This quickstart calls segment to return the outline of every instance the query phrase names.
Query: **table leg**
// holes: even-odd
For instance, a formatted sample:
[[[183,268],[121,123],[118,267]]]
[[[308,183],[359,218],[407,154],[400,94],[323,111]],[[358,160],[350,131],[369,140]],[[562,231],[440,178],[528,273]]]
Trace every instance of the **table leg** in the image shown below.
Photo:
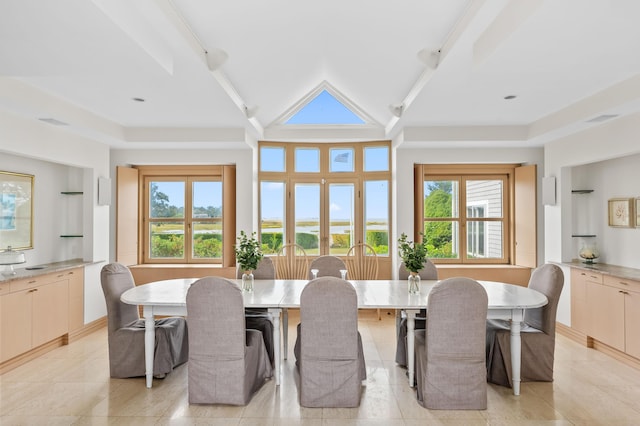
[[[288,309],[284,307],[283,312],[283,348],[284,360],[287,360],[288,356]]]
[[[523,310],[514,310],[512,317],[510,331],[511,360],[512,370],[512,377],[513,391],[514,395],[520,395],[521,371],[521,322],[523,319]]]
[[[281,360],[280,339],[281,335],[280,322],[281,309],[273,308],[269,308],[268,311],[270,315],[270,319],[273,323],[274,357],[274,365],[275,371],[274,373],[276,385],[280,385],[281,365]]]
[[[410,387],[414,387],[415,381],[415,353],[414,349],[415,343],[415,317],[418,311],[409,309],[405,311],[407,316],[407,367]]]
[[[146,387],[151,389],[153,382],[155,335],[155,321],[152,306],[143,306],[143,315],[145,323],[145,365]]]

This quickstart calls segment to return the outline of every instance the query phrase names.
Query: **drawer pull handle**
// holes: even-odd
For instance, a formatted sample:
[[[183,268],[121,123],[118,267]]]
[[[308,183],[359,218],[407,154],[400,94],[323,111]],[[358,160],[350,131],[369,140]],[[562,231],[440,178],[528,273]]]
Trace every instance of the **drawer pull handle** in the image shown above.
[[[36,292],[39,290],[37,289],[33,289],[29,290],[29,293]]]
[[[28,284],[32,284],[38,282],[35,280],[31,280],[33,281],[29,281]]]
[[[591,275],[590,277],[594,279],[598,279],[600,277]]]
[[[619,294],[620,293],[627,295],[629,294],[627,291],[619,290]]]
[[[619,283],[623,285],[629,286],[627,285],[630,285],[626,282],[620,281]]]

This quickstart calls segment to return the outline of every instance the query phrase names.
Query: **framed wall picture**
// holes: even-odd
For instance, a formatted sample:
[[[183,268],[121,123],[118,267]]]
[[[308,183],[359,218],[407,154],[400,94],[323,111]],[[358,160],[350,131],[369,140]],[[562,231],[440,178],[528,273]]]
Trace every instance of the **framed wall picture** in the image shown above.
[[[608,224],[612,227],[631,227],[634,217],[635,198],[615,198],[608,200]]]
[[[0,171],[0,250],[5,249],[10,246],[14,249],[29,249],[33,248],[33,225],[32,221],[33,215],[33,202],[32,198],[33,194],[34,176],[32,175]]]

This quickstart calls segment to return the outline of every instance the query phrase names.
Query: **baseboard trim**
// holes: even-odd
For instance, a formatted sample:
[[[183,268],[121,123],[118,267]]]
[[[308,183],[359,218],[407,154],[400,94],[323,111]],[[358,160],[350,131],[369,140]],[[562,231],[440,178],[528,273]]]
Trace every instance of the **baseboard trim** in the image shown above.
[[[0,363],[0,375],[10,371],[57,348],[68,344],[107,326],[107,317],[105,316],[94,321],[71,333],[66,334],[28,351],[15,357]]]
[[[575,330],[570,327],[560,323],[556,323],[556,332],[561,335],[577,342],[582,345],[603,353],[619,361],[624,364],[640,370],[640,360],[612,347],[594,339],[593,338]]]
[[[53,340],[8,360],[0,364],[0,374],[3,374],[16,368],[51,351],[57,348],[65,345],[64,340],[66,336],[62,336]]]
[[[86,336],[98,330],[107,326],[107,317],[105,316],[96,320],[95,320],[90,323],[86,324],[80,329],[71,332],[65,336],[66,340],[65,345],[70,343]]]
[[[593,339],[590,337],[564,324],[557,322],[556,325],[556,332],[561,335],[570,339],[584,346],[591,348],[593,347]]]
[[[640,360],[629,355],[625,353],[596,340],[593,340],[593,348],[627,365],[640,370]]]

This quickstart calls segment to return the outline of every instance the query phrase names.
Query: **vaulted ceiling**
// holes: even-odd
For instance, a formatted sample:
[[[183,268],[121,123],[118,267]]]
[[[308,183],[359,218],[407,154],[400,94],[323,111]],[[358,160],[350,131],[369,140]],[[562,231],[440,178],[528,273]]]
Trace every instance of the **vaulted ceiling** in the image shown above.
[[[89,136],[119,148],[176,148],[245,146],[246,140],[367,140],[395,138],[405,146],[486,146],[540,147],[545,142],[640,110],[640,2],[629,0],[466,0],[326,0],[314,2],[295,0],[252,0],[232,1],[188,0],[3,0],[0,4],[0,108],[34,119],[48,119],[67,131]],[[368,120],[363,126],[284,126],[281,121],[306,103],[322,88],[329,88],[346,105]]]

